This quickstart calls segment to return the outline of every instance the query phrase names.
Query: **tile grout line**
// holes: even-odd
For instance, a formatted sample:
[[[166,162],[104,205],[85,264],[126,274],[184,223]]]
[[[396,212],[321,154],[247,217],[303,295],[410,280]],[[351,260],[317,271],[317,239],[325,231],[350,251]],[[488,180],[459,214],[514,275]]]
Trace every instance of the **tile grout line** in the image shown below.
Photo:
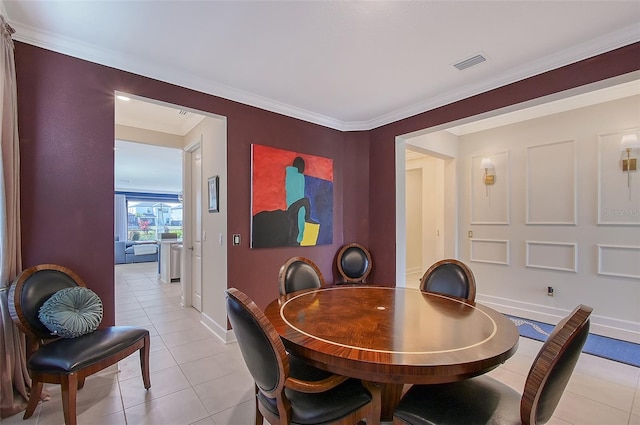
[[[627,425],[632,425],[631,422],[632,416],[633,418],[634,407],[636,403],[636,400],[640,399],[639,395],[640,385],[640,374],[637,379],[636,385],[633,396],[630,410]]]

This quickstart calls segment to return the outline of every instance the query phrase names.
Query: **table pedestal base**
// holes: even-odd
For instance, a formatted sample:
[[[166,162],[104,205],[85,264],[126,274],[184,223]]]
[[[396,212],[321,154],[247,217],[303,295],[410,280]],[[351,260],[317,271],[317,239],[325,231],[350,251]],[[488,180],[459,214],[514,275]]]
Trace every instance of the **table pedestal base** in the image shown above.
[[[380,387],[381,391],[381,421],[386,422],[392,422],[393,418],[393,411],[400,401],[402,394],[403,384],[376,383],[371,385],[376,385]],[[364,385],[368,387],[368,383]]]

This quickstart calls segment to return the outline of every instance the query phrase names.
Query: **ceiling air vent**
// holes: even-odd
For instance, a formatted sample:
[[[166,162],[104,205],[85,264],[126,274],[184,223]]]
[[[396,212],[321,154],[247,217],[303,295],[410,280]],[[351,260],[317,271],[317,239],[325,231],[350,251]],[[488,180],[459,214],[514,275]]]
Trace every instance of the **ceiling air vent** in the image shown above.
[[[471,67],[486,61],[487,60],[483,55],[479,54],[454,64],[453,66],[460,71]]]
[[[179,110],[178,113],[180,115],[185,116],[189,113],[187,111],[183,110]]]

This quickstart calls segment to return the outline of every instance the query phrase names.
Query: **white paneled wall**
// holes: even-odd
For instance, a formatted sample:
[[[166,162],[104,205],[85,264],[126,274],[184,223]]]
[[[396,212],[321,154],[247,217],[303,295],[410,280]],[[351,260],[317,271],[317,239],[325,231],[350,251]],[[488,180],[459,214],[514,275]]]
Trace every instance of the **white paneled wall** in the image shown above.
[[[504,312],[554,323],[580,303],[593,306],[592,329],[597,333],[640,342],[640,172],[632,172],[630,189],[627,185],[627,175],[622,172],[619,144],[621,135],[640,131],[640,96],[630,96],[622,99],[461,136],[458,144],[459,180],[459,258],[470,265],[476,277],[479,301],[493,306]],[[480,163],[483,157],[490,157],[495,166],[496,184],[485,188]],[[548,286],[554,287],[554,297],[546,295]]]

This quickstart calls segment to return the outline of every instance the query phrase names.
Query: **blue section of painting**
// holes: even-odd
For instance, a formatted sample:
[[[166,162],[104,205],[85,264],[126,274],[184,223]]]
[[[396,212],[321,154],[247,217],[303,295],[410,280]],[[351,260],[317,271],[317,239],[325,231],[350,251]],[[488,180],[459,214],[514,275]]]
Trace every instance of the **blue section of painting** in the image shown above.
[[[309,199],[311,212],[311,220],[320,224],[320,228],[317,243],[315,244],[320,245],[331,244],[333,241],[333,182],[305,175],[305,196]]]
[[[637,367],[640,367],[640,345],[630,342],[593,334],[589,334],[583,350],[584,353],[590,354]],[[532,320],[507,315],[507,317],[517,325],[521,336],[541,341],[545,341],[554,328],[553,325]]]

